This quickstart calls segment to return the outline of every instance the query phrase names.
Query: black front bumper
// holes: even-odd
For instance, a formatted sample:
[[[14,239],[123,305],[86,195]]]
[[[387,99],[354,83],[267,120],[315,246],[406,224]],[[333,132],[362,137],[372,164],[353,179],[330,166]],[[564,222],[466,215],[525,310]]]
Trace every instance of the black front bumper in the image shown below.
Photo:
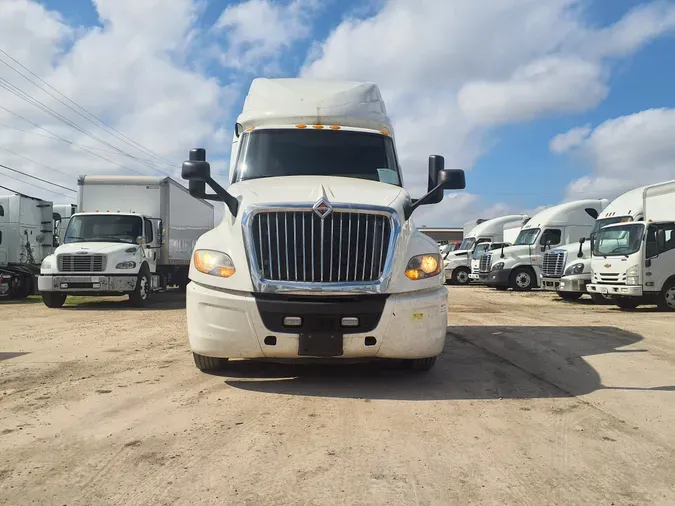
[[[510,276],[512,269],[501,269],[496,271],[492,271],[488,274],[486,283],[495,286],[509,286],[510,282]]]
[[[320,297],[268,294],[254,294],[259,313],[263,323],[270,332],[289,333],[330,333],[351,334],[366,333],[375,329],[379,323],[386,303],[387,295],[326,296]],[[300,317],[302,322],[300,326],[284,326],[284,317]],[[353,317],[358,318],[358,325],[347,327],[342,326],[341,321],[343,317]]]

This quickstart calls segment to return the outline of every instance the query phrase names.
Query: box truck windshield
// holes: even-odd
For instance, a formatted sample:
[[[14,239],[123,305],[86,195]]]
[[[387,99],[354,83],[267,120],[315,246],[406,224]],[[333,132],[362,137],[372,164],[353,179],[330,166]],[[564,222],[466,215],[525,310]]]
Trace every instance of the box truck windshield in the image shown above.
[[[540,230],[539,228],[531,228],[533,229],[522,230],[518,235],[513,245],[532,245],[535,243]]]
[[[594,241],[593,255],[606,257],[611,256],[625,256],[630,255],[636,252],[640,249],[644,228],[643,224],[631,224],[622,226],[609,228],[600,230]]]
[[[244,134],[241,140],[240,154],[235,167],[234,182],[267,177],[294,176],[339,176],[378,181],[401,186],[399,170],[391,137],[374,133],[340,130],[272,129],[263,129]]]
[[[590,236],[595,237],[602,228],[606,226],[618,223],[629,222],[633,221],[633,218],[630,216],[612,216],[614,217],[600,219],[596,220],[596,222],[591,232]]]
[[[65,243],[88,242],[110,242],[131,243],[135,244],[138,237],[143,235],[143,224],[141,216],[106,215],[103,214],[99,215],[82,215],[71,218],[64,240]]]

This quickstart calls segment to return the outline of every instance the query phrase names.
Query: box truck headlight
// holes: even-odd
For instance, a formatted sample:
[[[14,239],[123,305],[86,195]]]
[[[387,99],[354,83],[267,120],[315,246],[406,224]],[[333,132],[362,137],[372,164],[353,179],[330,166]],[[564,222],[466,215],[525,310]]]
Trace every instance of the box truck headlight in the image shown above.
[[[426,255],[418,255],[410,259],[406,268],[405,274],[409,279],[414,280],[424,279],[439,275],[441,263],[440,255],[436,254],[428,254]]]
[[[123,261],[125,262],[121,262],[116,265],[116,269],[131,269],[136,267],[136,262],[132,261]]]
[[[626,284],[629,285],[637,285],[639,284],[639,280],[638,271],[639,270],[638,265],[633,265],[626,270]]]
[[[235,268],[232,260],[227,254],[211,250],[196,250],[194,254],[194,264],[196,269],[201,272],[207,274],[225,278],[231,277],[235,272]]]
[[[575,275],[583,273],[584,269],[584,264],[582,263],[576,263],[567,268],[564,273],[565,276],[571,275]]]
[[[499,262],[495,264],[494,264],[491,269],[492,271],[496,271],[500,270],[504,268],[504,262]]]
[[[44,260],[41,265],[41,269],[43,269],[47,270],[51,269],[51,264],[48,260]]]

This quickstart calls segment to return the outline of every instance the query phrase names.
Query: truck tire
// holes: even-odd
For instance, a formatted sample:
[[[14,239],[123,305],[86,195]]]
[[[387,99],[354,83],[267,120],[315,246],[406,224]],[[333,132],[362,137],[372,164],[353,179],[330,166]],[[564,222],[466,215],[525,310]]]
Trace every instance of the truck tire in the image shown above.
[[[43,301],[46,306],[50,308],[61,308],[64,304],[68,295],[62,293],[56,292],[43,292],[42,295]]]
[[[672,281],[666,284],[658,296],[657,303],[660,310],[667,311],[675,311],[675,281]]]
[[[133,292],[129,294],[129,300],[134,307],[142,307],[146,306],[150,295],[150,275],[147,266],[143,266],[138,276],[136,286]]]
[[[562,299],[566,301],[575,301],[580,299],[583,294],[578,292],[557,292],[557,295]]]
[[[407,367],[409,369],[416,372],[426,372],[432,369],[436,362],[437,357],[428,357],[430,358],[412,359],[408,359],[403,362]]]
[[[199,370],[203,372],[216,371],[220,370],[224,368],[228,360],[227,358],[220,358],[204,356],[194,353],[193,354],[193,358],[196,366]]]
[[[9,285],[9,290],[8,294],[11,299],[24,299],[31,295],[32,291],[32,280],[30,276],[21,275],[17,275],[11,279]]]
[[[534,286],[534,277],[533,273],[530,269],[523,267],[517,267],[512,273],[510,277],[510,287],[515,291],[530,291]]]
[[[606,296],[602,294],[596,293],[591,293],[590,295],[593,302],[598,305],[608,305],[613,303],[611,296]]]
[[[458,285],[464,286],[469,284],[470,280],[468,276],[469,276],[469,270],[465,268],[460,268],[453,270],[452,277],[452,283]]]
[[[493,287],[499,291],[507,291],[508,289],[508,287],[507,286],[497,285]]]
[[[613,300],[616,305],[623,310],[632,310],[637,308],[640,304],[639,298],[635,297],[615,296]]]

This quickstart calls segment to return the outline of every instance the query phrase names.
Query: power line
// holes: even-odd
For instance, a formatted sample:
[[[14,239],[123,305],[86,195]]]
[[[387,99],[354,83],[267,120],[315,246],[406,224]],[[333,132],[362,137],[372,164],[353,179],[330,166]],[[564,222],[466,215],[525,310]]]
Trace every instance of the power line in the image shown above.
[[[24,176],[29,177],[48,184],[70,191],[77,194],[77,191],[62,185],[31,175],[0,163],[0,167],[15,172]]]
[[[70,199],[77,200],[72,195],[68,195],[48,189],[34,184],[27,181],[24,181],[15,177],[11,176],[7,174],[3,174],[3,176],[12,179],[21,183],[26,184],[47,192],[55,195],[59,195]],[[19,191],[15,193],[20,193]]]
[[[30,158],[20,154],[3,146],[0,145],[0,149],[12,154],[23,159],[41,166],[47,169],[68,177],[73,177],[72,175],[53,168],[40,162],[38,162]]]
[[[45,85],[72,104],[78,109],[86,114],[86,116],[57,97],[9,64],[0,58],[0,62],[7,66],[28,81],[94,125],[105,130],[118,139],[147,154],[165,162],[172,166],[179,165],[167,159],[138,143],[96,116],[55,88],[42,78],[29,69],[5,51],[0,48],[0,52],[7,57]],[[92,121],[92,117],[96,122]],[[102,124],[105,128],[101,127]]]

